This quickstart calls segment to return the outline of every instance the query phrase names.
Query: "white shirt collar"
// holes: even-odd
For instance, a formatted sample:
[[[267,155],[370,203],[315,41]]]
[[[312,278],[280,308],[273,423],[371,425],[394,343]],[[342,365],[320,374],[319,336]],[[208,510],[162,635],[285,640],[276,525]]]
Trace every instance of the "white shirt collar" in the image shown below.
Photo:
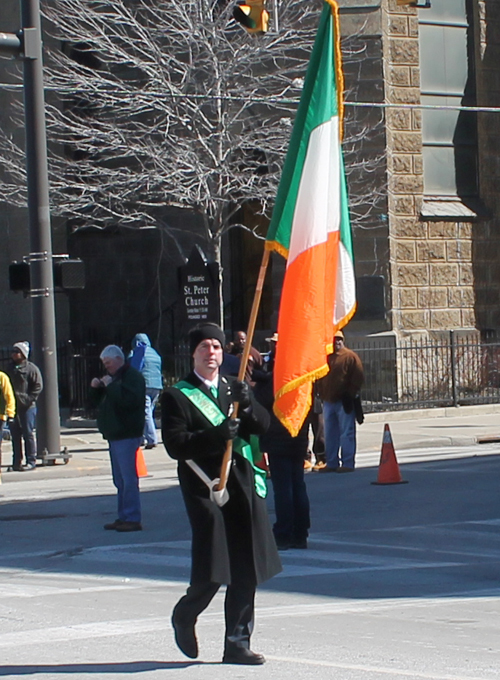
[[[209,388],[214,387],[218,390],[219,380],[219,375],[217,375],[215,379],[211,381],[203,377],[195,370],[194,371],[195,375],[205,384],[205,386]]]

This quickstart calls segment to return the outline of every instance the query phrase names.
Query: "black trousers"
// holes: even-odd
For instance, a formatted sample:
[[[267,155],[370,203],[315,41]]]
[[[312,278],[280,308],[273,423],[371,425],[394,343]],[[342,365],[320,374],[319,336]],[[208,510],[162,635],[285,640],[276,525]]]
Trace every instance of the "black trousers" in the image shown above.
[[[269,464],[274,494],[276,521],[273,527],[273,532],[278,543],[292,543],[296,541],[300,542],[307,539],[310,526],[310,506],[304,476],[303,456],[269,453]]]
[[[225,652],[250,647],[250,639],[254,624],[254,612],[255,586],[242,583],[227,585],[225,600],[225,624],[226,622],[224,648]],[[174,621],[182,625],[191,625],[196,622],[197,617],[205,610],[219,589],[221,584],[209,582],[190,585],[186,593],[175,606],[173,614]]]

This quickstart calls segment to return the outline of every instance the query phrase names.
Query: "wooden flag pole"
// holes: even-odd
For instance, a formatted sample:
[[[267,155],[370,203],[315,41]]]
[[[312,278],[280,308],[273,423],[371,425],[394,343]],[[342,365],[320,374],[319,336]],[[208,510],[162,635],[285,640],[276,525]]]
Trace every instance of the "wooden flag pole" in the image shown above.
[[[264,247],[264,251],[261,264],[253,301],[248,327],[246,341],[243,350],[238,376],[238,381],[243,381],[245,377],[249,356],[254,334],[258,312],[260,304],[264,282],[270,257],[270,250]],[[226,450],[222,461],[220,480],[217,490],[221,492],[225,488],[229,474],[232,455],[232,440],[228,440]],[[239,405],[236,401],[230,418],[236,419],[238,415]]]

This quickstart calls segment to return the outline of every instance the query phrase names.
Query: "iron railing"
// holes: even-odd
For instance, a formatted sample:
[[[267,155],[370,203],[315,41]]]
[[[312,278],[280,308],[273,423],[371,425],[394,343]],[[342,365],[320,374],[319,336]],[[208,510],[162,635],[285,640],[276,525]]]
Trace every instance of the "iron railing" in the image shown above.
[[[363,407],[366,412],[495,403],[500,401],[500,342],[482,342],[474,336],[463,336],[451,331],[448,336],[439,340],[408,340],[393,346],[386,340],[349,342],[349,346],[359,354],[365,368],[365,383],[362,390]]]
[[[346,343],[359,354],[365,368],[365,382],[361,394],[365,412],[371,412],[492,403],[500,402],[500,342],[482,342],[474,336],[462,336],[451,331],[449,336],[438,340],[407,340],[396,345],[393,338],[365,339],[361,341],[351,338]],[[92,377],[103,374],[99,356],[99,348],[94,344],[86,344],[79,347],[68,341],[58,347],[59,395],[61,408],[68,409],[70,415],[91,418],[96,415],[88,404],[89,385]],[[190,357],[188,344],[178,344],[175,354],[164,357],[164,385],[171,385],[185,375],[190,369]],[[5,368],[10,358],[10,348],[0,348],[0,370]]]

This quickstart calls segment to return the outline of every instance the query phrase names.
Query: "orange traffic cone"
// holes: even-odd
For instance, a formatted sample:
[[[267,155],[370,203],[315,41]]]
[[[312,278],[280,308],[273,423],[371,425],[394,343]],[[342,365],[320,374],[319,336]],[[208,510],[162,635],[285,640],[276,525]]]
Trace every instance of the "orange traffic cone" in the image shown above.
[[[402,479],[399,467],[397,461],[390,431],[389,425],[385,424],[377,481],[371,483],[376,485],[399,484],[407,483],[408,482]]]
[[[142,448],[138,447],[136,454],[136,465],[137,475],[139,478],[148,476],[148,472],[143,453]]]

